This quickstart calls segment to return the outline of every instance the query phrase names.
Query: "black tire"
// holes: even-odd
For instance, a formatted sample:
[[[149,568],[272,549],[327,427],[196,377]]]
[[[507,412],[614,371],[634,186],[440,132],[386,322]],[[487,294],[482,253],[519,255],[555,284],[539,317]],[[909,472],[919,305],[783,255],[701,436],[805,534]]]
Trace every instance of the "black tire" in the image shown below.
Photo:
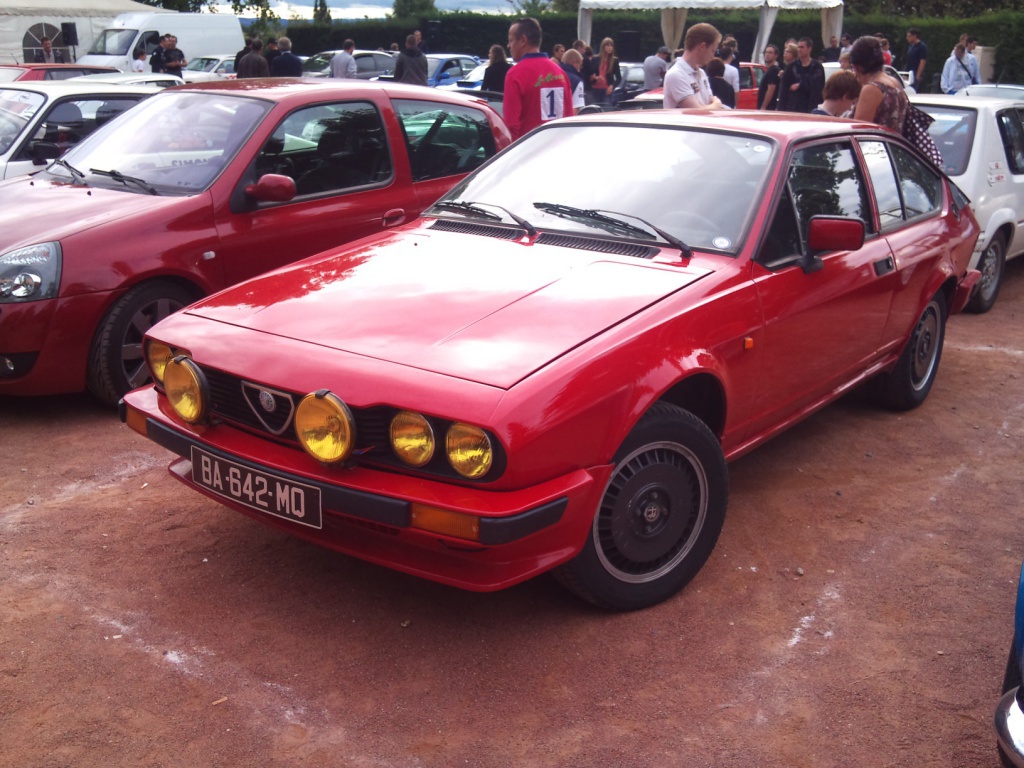
[[[711,430],[693,414],[669,404],[658,403],[649,410],[631,431],[614,457],[615,468],[593,519],[592,529],[579,556],[556,569],[555,575],[562,584],[582,598],[602,608],[618,611],[631,611],[657,604],[674,595],[697,574],[712,552],[724,522],[728,493],[728,473],[720,445]]]
[[[998,296],[1002,284],[1005,267],[1006,239],[1002,233],[997,233],[993,238],[984,252],[978,264],[978,268],[982,274],[966,307],[967,311],[978,314],[988,312],[993,306]]]
[[[925,401],[936,378],[944,342],[946,315],[946,303],[944,295],[940,291],[932,297],[919,318],[909,339],[893,371],[876,376],[871,383],[871,389],[874,399],[883,406],[897,410],[910,410],[917,407]]]
[[[125,393],[150,381],[149,372],[144,360],[142,344],[144,334],[157,322],[196,300],[197,295],[182,287],[162,280],[136,285],[113,305],[97,329],[90,350],[87,374],[87,384],[91,393],[103,402],[114,405]]]

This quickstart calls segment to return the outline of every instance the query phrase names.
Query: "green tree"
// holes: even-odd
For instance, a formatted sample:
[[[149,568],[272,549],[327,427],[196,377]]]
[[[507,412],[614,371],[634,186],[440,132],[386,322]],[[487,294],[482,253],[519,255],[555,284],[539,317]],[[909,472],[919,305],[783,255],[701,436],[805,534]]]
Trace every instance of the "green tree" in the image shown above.
[[[513,14],[517,16],[534,17],[540,16],[551,9],[551,2],[548,0],[505,0],[510,4]]]
[[[327,0],[314,0],[313,19],[314,23],[330,24],[332,20],[329,8],[327,4]]]
[[[437,9],[433,0],[394,0],[393,9],[389,17],[399,19],[410,19],[436,15]]]
[[[552,0],[551,6],[553,11],[559,13],[565,13],[578,14],[579,8],[580,0]]]

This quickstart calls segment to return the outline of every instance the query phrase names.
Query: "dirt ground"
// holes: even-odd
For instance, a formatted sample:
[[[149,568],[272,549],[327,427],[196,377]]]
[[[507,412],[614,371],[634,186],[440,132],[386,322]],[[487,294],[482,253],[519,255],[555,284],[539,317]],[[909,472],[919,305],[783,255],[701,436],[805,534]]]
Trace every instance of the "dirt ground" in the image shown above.
[[[1019,508],[1024,420],[1024,263],[1010,263],[1004,292],[992,313],[952,318],[937,383],[924,407],[907,414],[882,413],[856,392],[731,466],[731,497],[725,529],[708,566],[677,598],[645,612],[611,616],[582,604],[545,577],[495,595],[465,593],[372,566],[284,536],[185,489],[165,472],[171,455],[131,432],[85,396],[0,402],[0,766],[473,766],[956,767],[997,766],[991,722],[1012,629],[1013,598],[1024,547]]]

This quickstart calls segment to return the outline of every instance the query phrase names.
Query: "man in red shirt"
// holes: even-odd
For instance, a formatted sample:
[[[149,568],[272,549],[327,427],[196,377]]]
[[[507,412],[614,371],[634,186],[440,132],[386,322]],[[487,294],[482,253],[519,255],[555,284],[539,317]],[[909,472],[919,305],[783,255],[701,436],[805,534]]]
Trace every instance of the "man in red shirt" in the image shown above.
[[[541,26],[535,18],[524,18],[513,23],[509,30],[508,48],[516,64],[506,73],[503,106],[503,118],[514,140],[545,122],[555,119],[574,115],[571,91],[568,78],[563,70],[545,54],[540,52],[541,38]]]

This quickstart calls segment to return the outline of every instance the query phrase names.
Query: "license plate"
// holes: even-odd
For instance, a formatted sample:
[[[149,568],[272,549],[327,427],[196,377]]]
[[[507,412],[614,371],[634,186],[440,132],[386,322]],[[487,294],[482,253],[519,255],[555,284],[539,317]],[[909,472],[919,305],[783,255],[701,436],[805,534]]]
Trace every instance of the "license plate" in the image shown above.
[[[318,529],[322,528],[321,493],[319,488],[285,479],[214,456],[192,445],[191,449],[192,477],[193,482],[221,496],[256,510],[303,525]]]

